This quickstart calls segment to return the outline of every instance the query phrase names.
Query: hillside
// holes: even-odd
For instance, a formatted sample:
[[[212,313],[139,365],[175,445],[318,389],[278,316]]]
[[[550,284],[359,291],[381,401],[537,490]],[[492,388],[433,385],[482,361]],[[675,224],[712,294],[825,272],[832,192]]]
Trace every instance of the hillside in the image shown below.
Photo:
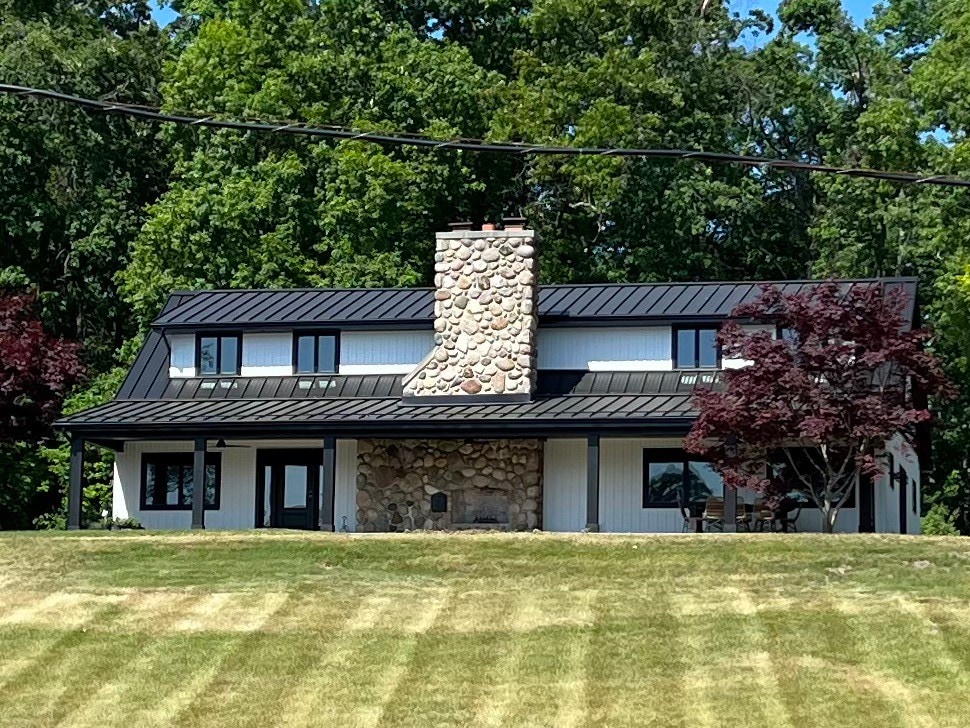
[[[790,536],[659,537],[456,535],[358,537],[296,534],[82,534],[0,535],[0,709],[3,726],[101,725],[176,726],[600,726],[970,726],[970,542],[958,539]]]

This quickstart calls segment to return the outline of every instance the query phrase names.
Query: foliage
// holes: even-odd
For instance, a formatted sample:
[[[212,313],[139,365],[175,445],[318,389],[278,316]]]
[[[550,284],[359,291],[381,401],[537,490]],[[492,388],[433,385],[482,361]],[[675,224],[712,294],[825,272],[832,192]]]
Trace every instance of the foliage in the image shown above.
[[[956,536],[960,533],[954,523],[955,519],[953,514],[948,512],[941,504],[934,504],[927,513],[921,520],[921,530],[924,535],[947,536]]]
[[[47,466],[47,476],[37,490],[50,494],[50,499],[55,502],[54,510],[44,514],[34,522],[37,527],[49,529],[62,529],[66,527],[68,489],[70,465],[70,445],[65,437],[60,437],[56,444],[41,448],[40,454]],[[105,512],[110,512],[112,495],[114,452],[104,448],[87,447],[84,460],[84,478],[85,484],[82,497],[82,523],[93,523],[103,518]],[[119,366],[98,377],[66,400],[63,409],[66,416],[110,401],[118,390],[127,371],[126,367]]]
[[[65,338],[53,336],[45,327],[38,316],[35,296],[27,294],[0,294],[0,442],[36,441],[48,435],[51,424],[60,411],[61,404],[67,393],[85,374],[78,343]]]
[[[51,435],[50,426],[61,410],[61,405],[68,391],[81,380],[85,372],[78,343],[51,335],[38,317],[35,296],[27,294],[0,293],[0,528],[28,527],[33,513],[43,513],[51,504],[39,484],[45,481],[47,474],[37,446]]]
[[[736,307],[731,318],[774,324],[783,335],[767,330],[747,331],[734,320],[723,325],[717,336],[725,358],[744,360],[746,365],[725,371],[723,390],[704,389],[694,397],[700,414],[684,444],[687,450],[710,458],[728,486],[776,493],[774,466],[786,465],[819,508],[826,532],[832,530],[840,509],[861,475],[876,477],[881,471],[875,452],[896,433],[913,434],[916,426],[929,420],[931,412],[910,393],[910,388],[935,396],[948,396],[952,390],[936,358],[922,348],[928,332],[906,328],[903,310],[906,301],[900,289],[887,290],[881,285],[842,287],[830,281],[790,295],[773,286],[766,286],[756,301]],[[797,459],[790,448],[803,442],[813,447],[804,459]]]

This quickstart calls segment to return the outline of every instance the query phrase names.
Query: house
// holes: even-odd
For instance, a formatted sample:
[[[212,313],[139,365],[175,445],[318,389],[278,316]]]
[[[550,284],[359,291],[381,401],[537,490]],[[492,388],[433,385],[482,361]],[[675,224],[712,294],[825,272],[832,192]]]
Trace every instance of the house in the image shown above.
[[[135,517],[150,529],[275,527],[345,531],[498,528],[562,531],[681,532],[685,524],[677,495],[662,483],[683,483],[689,500],[723,495],[723,484],[710,466],[687,457],[680,445],[693,420],[692,391],[717,383],[721,369],[744,364],[720,359],[713,333],[736,305],[759,295],[757,283],[701,283],[537,286],[534,233],[512,219],[503,230],[454,229],[437,235],[435,289],[252,290],[186,291],[171,294],[114,401],[65,418],[57,424],[72,437],[70,525],[79,526],[84,442],[115,449],[114,517]],[[861,482],[837,522],[841,531],[918,532],[920,471],[918,455],[898,437],[885,445],[894,463],[890,488]],[[818,511],[806,506],[798,517],[799,530],[821,530]],[[896,278],[877,282],[915,292],[914,279]],[[205,480],[205,504],[193,498],[193,484]],[[725,500],[726,523],[733,523],[734,498]],[[812,282],[784,282],[789,291]],[[846,285],[873,285],[877,281],[859,280]]]

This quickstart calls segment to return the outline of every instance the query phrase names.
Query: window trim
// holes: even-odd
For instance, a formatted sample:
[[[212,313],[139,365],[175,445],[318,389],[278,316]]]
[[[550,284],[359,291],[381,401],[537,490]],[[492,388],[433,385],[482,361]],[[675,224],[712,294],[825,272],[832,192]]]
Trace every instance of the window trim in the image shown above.
[[[690,503],[690,494],[688,490],[688,475],[690,463],[709,463],[709,461],[692,454],[681,448],[643,448],[643,453],[641,477],[641,504],[643,509],[675,509]],[[648,501],[649,483],[649,464],[654,463],[671,463],[673,462],[680,463],[682,467],[682,477],[679,495],[680,501],[668,502],[652,502]]]
[[[243,336],[241,332],[233,331],[216,331],[212,332],[197,332],[195,342],[195,369],[197,377],[216,378],[236,376],[240,376],[243,356]],[[222,338],[235,338],[237,342],[237,360],[234,373],[221,373],[222,365]],[[216,373],[202,373],[202,338],[215,338],[217,342],[216,365]]]
[[[163,465],[167,467],[176,466],[194,465],[194,453],[189,451],[181,452],[160,452],[142,453],[140,468],[140,486],[139,509],[143,511],[192,511],[192,503],[168,504],[147,504],[147,498],[148,492],[147,473],[150,464]],[[221,498],[221,453],[213,452],[207,452],[205,456],[206,466],[215,465],[214,502],[205,504],[205,511],[215,511],[220,510]],[[184,498],[183,485],[180,481],[180,500]]]
[[[716,344],[716,363],[712,366],[700,366],[700,346],[699,341],[700,331],[713,331],[716,335],[720,329],[720,325],[682,325],[671,327],[672,336],[671,343],[671,361],[673,370],[694,369],[714,370],[722,368],[722,352],[720,344]],[[686,367],[680,366],[678,362],[679,354],[678,338],[681,331],[693,331],[695,352],[694,365]]]
[[[303,329],[305,330],[293,330],[292,335],[292,371],[295,376],[334,375],[339,373],[340,365],[340,355],[341,339],[339,330]],[[313,336],[315,338],[313,351],[314,361],[314,372],[302,372],[298,370],[299,338]],[[334,362],[333,371],[319,372],[319,338],[324,336],[334,337]]]

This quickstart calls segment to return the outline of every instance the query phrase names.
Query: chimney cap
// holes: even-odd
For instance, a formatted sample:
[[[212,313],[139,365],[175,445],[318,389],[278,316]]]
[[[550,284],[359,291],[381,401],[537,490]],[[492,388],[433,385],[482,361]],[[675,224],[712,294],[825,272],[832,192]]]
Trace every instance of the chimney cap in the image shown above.
[[[521,216],[507,216],[502,218],[503,224],[506,229],[519,230],[524,229],[526,222],[526,218]]]
[[[449,226],[453,232],[454,231],[471,230],[473,225],[471,221],[457,221],[449,223]]]

